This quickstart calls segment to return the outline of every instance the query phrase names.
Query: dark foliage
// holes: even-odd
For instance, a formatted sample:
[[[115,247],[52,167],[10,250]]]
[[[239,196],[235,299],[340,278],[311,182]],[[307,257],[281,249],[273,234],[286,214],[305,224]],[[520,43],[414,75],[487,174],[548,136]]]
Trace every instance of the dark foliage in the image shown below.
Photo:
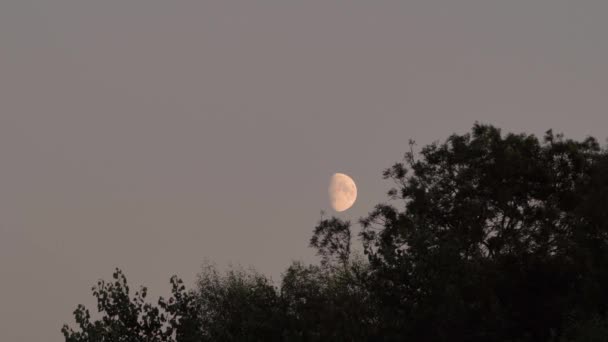
[[[337,218],[321,219],[310,242],[322,258],[320,266],[295,263],[287,269],[279,287],[257,272],[233,271],[221,275],[212,266],[204,269],[194,290],[188,292],[177,278],[172,278],[173,294],[169,300],[161,299],[157,305],[144,303],[146,292],[144,287],[131,299],[125,277],[118,270],[114,283],[99,282],[94,291],[102,317],[92,322],[88,311],[81,306],[74,312],[79,331],[64,327],[66,342],[97,341],[513,341],[608,341],[608,218],[608,153],[592,138],[576,141],[548,132],[542,141],[529,134],[503,134],[495,127],[476,124],[469,134],[450,136],[444,143],[425,146],[417,156],[413,152],[413,142],[403,161],[387,169],[382,175],[396,184],[388,193],[391,203],[378,205],[367,217],[360,220],[365,259],[351,256],[351,224]]]
[[[318,253],[322,258],[321,263],[324,265],[337,262],[344,265],[348,262],[350,256],[351,236],[350,222],[340,220],[334,217],[328,220],[324,219],[321,220],[314,230],[313,236],[310,241],[310,246],[317,249]]]
[[[149,342],[164,342],[177,340],[187,342],[198,341],[200,323],[192,292],[186,292],[183,282],[175,277],[171,278],[172,290],[172,297],[168,300],[160,299],[157,306],[145,302],[148,290],[142,286],[131,299],[130,291],[126,278],[118,268],[113,274],[114,282],[107,283],[101,279],[92,290],[98,302],[98,312],[102,314],[102,318],[91,323],[91,317],[89,311],[81,305],[73,312],[80,331],[76,332],[67,326],[62,327],[62,331],[67,342],[103,342],[107,341],[134,342],[144,341]]]

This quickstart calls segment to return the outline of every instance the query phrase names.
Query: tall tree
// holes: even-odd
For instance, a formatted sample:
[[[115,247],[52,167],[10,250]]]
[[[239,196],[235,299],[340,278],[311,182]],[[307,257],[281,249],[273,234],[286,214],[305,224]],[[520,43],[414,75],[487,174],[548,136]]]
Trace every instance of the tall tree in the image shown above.
[[[605,166],[606,154],[592,137],[580,142],[565,139],[548,131],[543,142],[531,135],[509,134],[503,137],[496,127],[476,124],[470,134],[450,136],[445,143],[425,146],[418,157],[407,152],[404,162],[395,164],[384,172],[384,177],[393,180],[397,186],[388,192],[396,202],[392,205],[379,205],[361,222],[363,242],[378,280],[375,290],[382,303],[383,310],[388,312],[387,331],[398,330],[402,333],[429,341],[517,339],[535,341],[546,341],[562,333],[566,316],[585,304],[584,312],[604,312],[607,298],[599,289],[606,286],[606,234],[608,230],[603,220],[607,207],[597,202],[607,194]]]

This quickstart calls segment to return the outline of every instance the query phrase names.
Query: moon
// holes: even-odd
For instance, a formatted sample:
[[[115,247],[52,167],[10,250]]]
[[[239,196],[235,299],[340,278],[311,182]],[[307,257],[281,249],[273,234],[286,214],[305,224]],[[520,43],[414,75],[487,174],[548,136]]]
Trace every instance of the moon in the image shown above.
[[[353,179],[347,175],[342,173],[335,173],[331,178],[329,189],[329,195],[332,208],[339,213],[350,208],[356,200],[357,196],[357,188]]]

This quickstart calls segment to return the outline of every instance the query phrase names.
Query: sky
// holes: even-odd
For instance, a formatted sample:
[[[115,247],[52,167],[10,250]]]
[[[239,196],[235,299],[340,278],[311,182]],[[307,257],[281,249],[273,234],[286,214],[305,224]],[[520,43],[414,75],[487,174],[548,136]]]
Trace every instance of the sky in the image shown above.
[[[64,322],[73,323],[72,312],[80,302],[96,309],[90,289],[99,278],[109,279],[115,267],[123,268],[132,286],[145,284],[154,296],[169,293],[169,277],[175,273],[191,285],[204,262],[213,262],[224,270],[229,264],[251,266],[279,281],[281,273],[293,260],[317,262],[308,242],[322,209],[332,214],[326,190],[333,172],[348,173],[358,184],[358,200],[351,209],[335,215],[355,222],[385,198],[391,184],[381,179],[381,170],[402,159],[409,138],[417,141],[418,147],[469,130],[476,121],[495,125],[507,132],[542,134],[550,128],[576,139],[592,135],[604,142],[608,135],[608,0],[519,0],[305,1],[83,0],[1,0],[0,5],[0,341],[63,341],[59,330]]]

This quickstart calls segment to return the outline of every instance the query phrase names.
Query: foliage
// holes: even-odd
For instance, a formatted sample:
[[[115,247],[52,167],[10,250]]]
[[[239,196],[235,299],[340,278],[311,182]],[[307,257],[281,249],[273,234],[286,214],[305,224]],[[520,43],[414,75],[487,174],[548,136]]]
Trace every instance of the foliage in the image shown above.
[[[534,136],[509,134],[503,137],[498,129],[490,126],[475,125],[471,134],[453,135],[443,144],[433,144],[423,148],[419,160],[408,152],[404,163],[397,163],[385,171],[384,177],[393,180],[397,186],[389,191],[389,196],[403,204],[403,210],[391,205],[380,205],[362,221],[362,239],[378,280],[390,285],[373,287],[395,323],[389,330],[405,325],[412,329],[406,334],[429,341],[457,340],[472,341],[516,339],[545,342],[562,333],[565,314],[585,304],[584,312],[605,312],[607,299],[599,289],[606,286],[607,247],[606,243],[607,221],[596,218],[607,210],[596,202],[607,194],[605,165],[606,154],[591,137],[579,143],[548,132],[542,144]]]
[[[101,319],[91,322],[91,317],[88,309],[81,305],[74,311],[75,319],[81,331],[76,332],[67,326],[62,327],[62,331],[67,342],[137,342],[141,341],[152,342],[164,342],[173,341],[177,338],[181,341],[196,341],[191,337],[197,335],[195,326],[199,323],[191,308],[192,294],[186,292],[182,282],[175,277],[171,278],[173,296],[167,301],[161,298],[158,306],[146,303],[147,289],[143,286],[135,294],[133,298],[130,297],[130,289],[123,273],[118,269],[113,274],[114,282],[107,283],[101,279],[92,290],[97,300],[98,311],[103,315]]]
[[[241,269],[233,269],[222,275],[212,265],[206,265],[200,274],[197,282],[196,299],[203,331],[202,335],[204,341],[275,341],[280,339],[281,333],[280,327],[281,311],[281,305],[278,294],[274,286],[268,278],[254,271],[247,272]]]
[[[344,265],[348,262],[350,256],[351,236],[350,221],[343,221],[334,217],[330,219],[322,219],[314,230],[313,236],[310,241],[310,246],[317,249],[318,253],[322,258],[321,263],[324,265],[338,262]]]
[[[292,264],[284,275],[281,288],[281,296],[285,311],[285,341],[350,341],[365,340],[375,334],[374,326],[376,317],[371,298],[367,289],[369,285],[367,277],[368,270],[366,262],[358,258],[336,268],[296,263]]]
[[[205,267],[194,291],[185,291],[182,285],[174,286],[172,298],[167,302],[161,299],[158,307],[143,303],[145,290],[131,299],[123,276],[119,273],[114,284],[99,283],[94,290],[103,318],[92,323],[87,310],[81,306],[74,312],[80,332],[63,327],[67,342],[93,341],[401,341],[409,339],[416,341],[604,341],[607,333],[608,284],[608,153],[592,137],[578,142],[548,131],[542,140],[527,134],[502,134],[496,127],[476,124],[470,133],[450,136],[445,142],[427,145],[415,156],[412,141],[404,159],[386,170],[382,175],[396,185],[387,192],[391,202],[377,205],[360,223],[359,233],[366,259],[351,256],[351,223],[337,218],[321,219],[309,243],[321,257],[321,265],[292,264],[285,272],[278,287],[261,274],[234,269],[222,275],[213,267]]]

